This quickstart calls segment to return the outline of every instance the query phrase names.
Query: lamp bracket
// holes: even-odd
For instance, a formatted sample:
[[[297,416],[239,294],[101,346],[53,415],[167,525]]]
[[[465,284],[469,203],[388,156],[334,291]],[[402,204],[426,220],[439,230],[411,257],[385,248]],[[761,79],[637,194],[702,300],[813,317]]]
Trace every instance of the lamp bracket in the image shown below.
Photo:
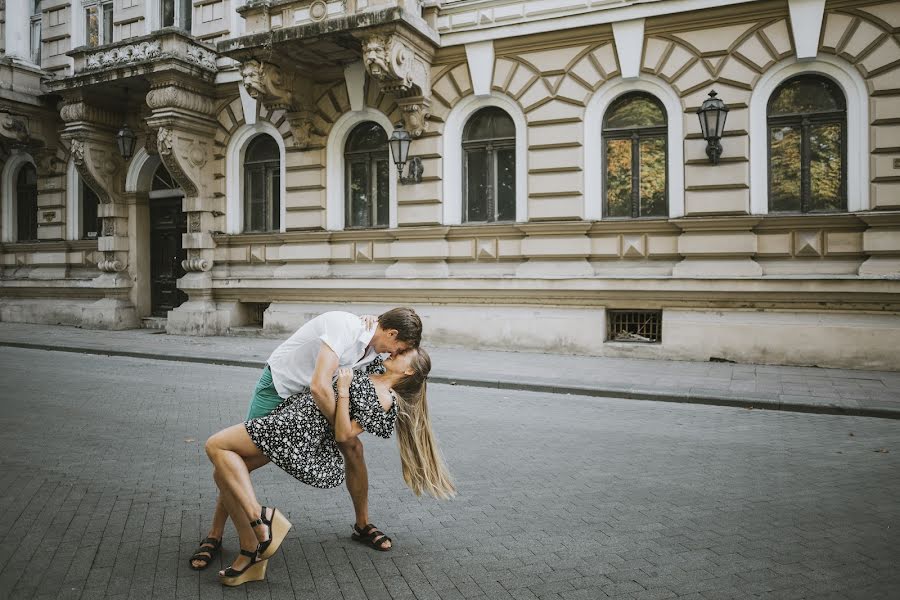
[[[398,165],[398,179],[400,183],[405,185],[421,183],[424,169],[422,161],[419,157],[410,157],[406,163],[409,165],[407,175],[403,175],[403,164]]]

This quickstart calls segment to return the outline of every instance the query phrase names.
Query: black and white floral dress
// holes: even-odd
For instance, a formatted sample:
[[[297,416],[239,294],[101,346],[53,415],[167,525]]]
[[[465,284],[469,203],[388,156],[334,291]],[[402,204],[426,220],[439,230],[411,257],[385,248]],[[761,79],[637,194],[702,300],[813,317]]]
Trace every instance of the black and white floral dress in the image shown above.
[[[274,463],[301,482],[320,488],[331,488],[339,486],[345,479],[344,462],[335,442],[334,430],[317,407],[310,391],[306,390],[287,398],[268,415],[246,421],[245,427],[255,445]],[[384,411],[368,375],[374,373],[382,374],[385,370],[381,358],[377,358],[362,371],[354,371],[350,387],[349,417],[360,424],[365,431],[387,439],[392,435],[397,414],[397,400],[394,396],[390,410]]]

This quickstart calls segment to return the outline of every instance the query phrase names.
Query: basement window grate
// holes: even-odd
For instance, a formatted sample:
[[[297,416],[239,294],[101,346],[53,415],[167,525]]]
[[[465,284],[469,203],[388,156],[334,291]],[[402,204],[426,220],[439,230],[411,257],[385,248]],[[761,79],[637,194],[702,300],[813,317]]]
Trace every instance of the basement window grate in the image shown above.
[[[662,311],[614,310],[607,310],[607,341],[616,342],[657,343],[661,342],[661,333]]]

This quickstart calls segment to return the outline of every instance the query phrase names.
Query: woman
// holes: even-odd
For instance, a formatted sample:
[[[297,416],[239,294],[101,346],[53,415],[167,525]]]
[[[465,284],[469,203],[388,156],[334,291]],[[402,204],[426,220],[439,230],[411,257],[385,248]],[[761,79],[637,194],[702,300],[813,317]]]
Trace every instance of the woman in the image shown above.
[[[419,348],[382,361],[376,360],[363,373],[341,368],[336,384],[337,404],[334,423],[330,424],[318,409],[310,393],[306,392],[289,397],[270,414],[226,429],[212,436],[206,443],[207,454],[214,466],[214,477],[227,511],[238,531],[241,553],[229,568],[219,573],[223,584],[233,586],[264,578],[267,561],[279,547],[291,526],[278,510],[261,506],[256,500],[249,475],[250,471],[271,461],[299,480],[315,487],[328,488],[340,485],[344,477],[343,461],[335,441],[346,441],[366,431],[388,439],[396,423],[404,481],[418,495],[424,491],[435,497],[446,498],[454,495],[455,491],[437,448],[431,429],[426,400],[426,383],[431,364],[427,352]]]

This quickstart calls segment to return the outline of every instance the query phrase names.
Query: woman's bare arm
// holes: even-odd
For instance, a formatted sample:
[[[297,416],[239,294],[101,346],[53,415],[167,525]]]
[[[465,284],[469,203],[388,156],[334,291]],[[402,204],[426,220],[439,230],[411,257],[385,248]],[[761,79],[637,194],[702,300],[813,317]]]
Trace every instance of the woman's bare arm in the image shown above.
[[[358,436],[363,430],[359,423],[350,419],[349,408],[349,389],[353,376],[353,372],[351,369],[343,368],[338,371],[338,398],[334,416],[334,422],[335,440],[338,442],[345,442]]]

